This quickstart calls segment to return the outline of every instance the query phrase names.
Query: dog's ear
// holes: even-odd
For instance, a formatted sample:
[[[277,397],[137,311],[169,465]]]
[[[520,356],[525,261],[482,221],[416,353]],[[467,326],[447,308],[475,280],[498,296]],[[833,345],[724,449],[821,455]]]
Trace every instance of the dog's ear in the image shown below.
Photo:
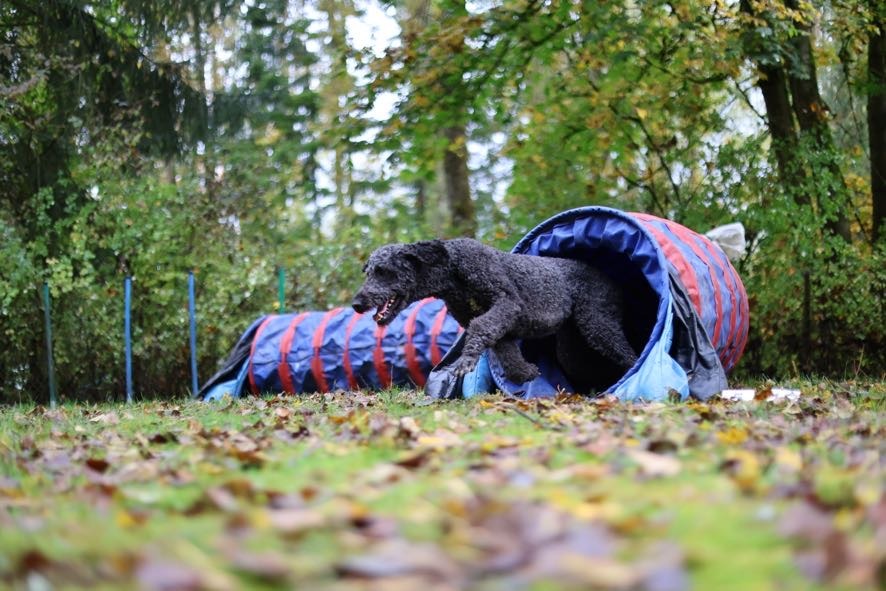
[[[448,259],[448,253],[442,240],[436,239],[434,240],[417,242],[412,244],[405,254],[409,260],[419,265],[434,266],[444,265]]]

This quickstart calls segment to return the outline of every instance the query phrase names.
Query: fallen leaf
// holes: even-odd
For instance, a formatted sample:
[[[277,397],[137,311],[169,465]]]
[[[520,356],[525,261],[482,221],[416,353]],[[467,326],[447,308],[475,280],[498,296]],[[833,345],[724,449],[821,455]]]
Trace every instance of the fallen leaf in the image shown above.
[[[611,558],[596,558],[566,553],[560,558],[560,564],[565,574],[576,579],[581,583],[596,589],[611,589],[616,590],[629,589],[637,585],[642,578],[642,573],[635,568],[617,561]]]
[[[178,443],[178,437],[173,433],[169,432],[163,433],[156,433],[147,439],[151,443],[155,444]]]
[[[110,465],[108,461],[102,458],[90,458],[85,461],[86,466],[90,469],[98,473],[102,474],[106,472]]]
[[[639,466],[640,473],[651,478],[664,477],[669,477],[677,475],[681,469],[681,464],[679,460],[674,457],[646,451],[642,450],[633,449],[627,450],[626,454],[633,462]]]
[[[791,505],[786,511],[780,520],[778,528],[781,535],[797,538],[812,542],[819,543],[823,542],[835,529],[833,518],[827,513],[817,508],[805,501],[800,501]]]
[[[653,439],[647,443],[646,450],[656,454],[673,454],[677,452],[679,448],[678,444],[674,441],[669,439]]]
[[[327,520],[325,516],[315,511],[307,509],[272,509],[265,513],[268,522],[273,529],[285,536],[298,536],[313,529],[321,528],[327,524]]]
[[[163,560],[148,559],[140,564],[136,569],[135,576],[141,587],[149,591],[199,591],[206,588],[204,580],[199,570],[193,567],[180,563]]]
[[[753,398],[756,401],[764,401],[769,399],[773,396],[773,391],[771,386],[767,386],[762,388],[755,391]]]
[[[463,574],[457,564],[453,561],[436,545],[429,543],[414,543],[404,540],[396,539],[376,544],[369,553],[346,558],[335,565],[335,571],[340,577],[353,578],[380,579],[408,575],[420,575],[439,580],[443,580],[454,584]]]
[[[422,430],[414,418],[407,416],[399,418],[397,436],[406,440],[414,440],[421,434]]]
[[[105,413],[101,413],[91,418],[90,422],[103,424],[108,425],[115,425],[119,424],[120,420],[118,414],[113,411]]]
[[[746,450],[739,449],[732,450],[727,454],[726,459],[721,465],[720,469],[726,472],[743,493],[753,493],[757,491],[759,484],[761,473],[761,467],[760,462],[756,455]]]
[[[269,584],[279,585],[285,582],[292,572],[292,569],[284,555],[268,551],[260,552],[252,552],[239,548],[227,554],[228,561],[233,569]]]
[[[726,445],[739,445],[745,442],[748,438],[748,431],[743,427],[734,427],[734,426],[716,433],[717,440]]]
[[[426,465],[432,456],[432,452],[428,449],[422,449],[416,452],[409,453],[395,460],[393,463],[398,466],[412,470],[414,470]]]

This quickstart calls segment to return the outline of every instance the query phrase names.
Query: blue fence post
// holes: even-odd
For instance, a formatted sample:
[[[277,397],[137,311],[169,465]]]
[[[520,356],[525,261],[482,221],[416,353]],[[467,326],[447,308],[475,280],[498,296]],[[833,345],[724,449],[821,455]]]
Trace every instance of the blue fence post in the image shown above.
[[[131,324],[131,276],[126,276],[124,280],[124,330],[125,352],[126,390],[126,402],[131,404],[133,397],[132,368]]]
[[[50,304],[50,293],[48,283],[44,282],[42,287],[44,308],[45,330],[48,370],[49,397],[50,407],[55,408],[57,404],[57,395],[54,371],[54,366]]]
[[[188,278],[189,314],[190,334],[190,357],[192,380],[192,390],[195,398],[198,394],[197,353],[196,328],[195,281],[195,279],[193,271],[189,271]]]

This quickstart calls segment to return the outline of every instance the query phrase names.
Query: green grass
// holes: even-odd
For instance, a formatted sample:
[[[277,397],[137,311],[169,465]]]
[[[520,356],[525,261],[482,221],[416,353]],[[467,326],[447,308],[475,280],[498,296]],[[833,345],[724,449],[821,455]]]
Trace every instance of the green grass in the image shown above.
[[[876,567],[884,554],[875,545],[877,503],[883,503],[883,383],[841,384],[803,382],[801,402],[621,405],[610,401],[564,400],[519,402],[494,396],[469,401],[429,403],[415,392],[267,398],[208,404],[181,401],[92,406],[64,405],[54,410],[23,406],[0,409],[0,584],[23,589],[42,581],[66,588],[164,588],[163,576],[190,577],[191,586],[212,589],[265,588],[313,588],[641,589],[670,581],[672,588],[758,590],[876,588]],[[824,533],[787,532],[790,509],[810,500],[825,525]],[[436,557],[428,568],[424,550]]]

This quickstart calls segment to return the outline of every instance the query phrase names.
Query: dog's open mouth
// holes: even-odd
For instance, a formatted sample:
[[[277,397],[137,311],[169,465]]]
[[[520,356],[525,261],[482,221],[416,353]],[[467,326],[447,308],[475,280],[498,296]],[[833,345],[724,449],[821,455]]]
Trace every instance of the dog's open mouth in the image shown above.
[[[395,295],[387,300],[383,305],[379,307],[373,317],[376,323],[381,324],[385,324],[391,320],[398,311],[402,300],[399,296]]]

